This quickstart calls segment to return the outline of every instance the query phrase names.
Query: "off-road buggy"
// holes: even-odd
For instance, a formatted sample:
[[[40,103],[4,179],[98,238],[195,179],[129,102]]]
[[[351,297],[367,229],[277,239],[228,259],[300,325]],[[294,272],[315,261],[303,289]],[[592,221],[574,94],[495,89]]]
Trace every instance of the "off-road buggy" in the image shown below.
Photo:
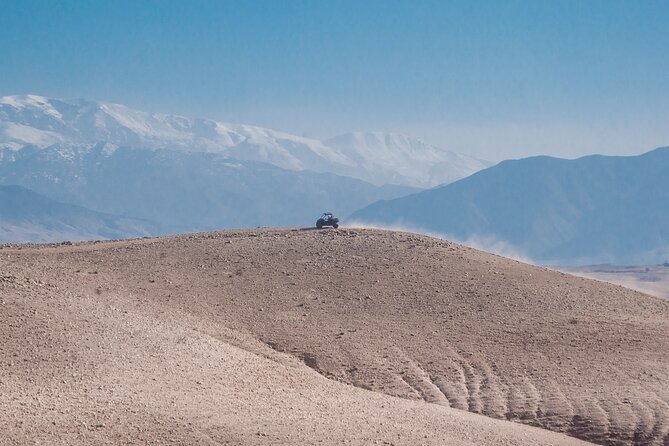
[[[323,228],[325,226],[330,226],[336,229],[339,225],[339,219],[335,217],[334,217],[332,213],[328,213],[326,212],[318,219],[316,223],[316,227],[319,229]]]

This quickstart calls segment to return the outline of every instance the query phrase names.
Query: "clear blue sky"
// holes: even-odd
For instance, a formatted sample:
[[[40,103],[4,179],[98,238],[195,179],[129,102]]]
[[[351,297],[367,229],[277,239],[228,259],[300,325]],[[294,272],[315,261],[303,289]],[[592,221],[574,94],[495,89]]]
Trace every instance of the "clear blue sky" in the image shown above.
[[[669,2],[648,0],[404,1],[281,1],[51,1],[3,0],[0,5],[0,95],[32,93],[65,98],[79,97],[122,103],[138,108],[262,125],[319,138],[355,130],[399,131],[459,151],[493,159],[543,153],[570,157],[587,153],[637,153],[669,143]]]

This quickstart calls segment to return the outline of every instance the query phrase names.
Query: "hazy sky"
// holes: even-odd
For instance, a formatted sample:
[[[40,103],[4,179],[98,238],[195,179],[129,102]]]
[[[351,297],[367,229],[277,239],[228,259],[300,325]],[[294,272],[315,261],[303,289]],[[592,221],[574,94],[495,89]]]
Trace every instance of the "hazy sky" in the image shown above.
[[[358,129],[402,132],[462,152],[494,160],[542,153],[570,157],[591,153],[630,154],[669,144],[669,2],[640,0],[412,1],[301,1],[279,0],[255,1],[49,1],[4,0],[0,1],[0,95],[32,93],[65,98],[79,97],[122,103],[136,108],[261,125],[319,138]]]

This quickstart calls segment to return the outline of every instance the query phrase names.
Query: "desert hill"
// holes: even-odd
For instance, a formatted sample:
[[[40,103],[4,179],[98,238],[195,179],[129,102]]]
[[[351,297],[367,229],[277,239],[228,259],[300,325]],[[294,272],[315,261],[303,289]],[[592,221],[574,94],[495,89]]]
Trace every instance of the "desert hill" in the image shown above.
[[[577,437],[601,444],[667,445],[669,435],[669,303],[634,291],[527,265],[447,242],[407,233],[342,228],[338,230],[254,230],[206,233],[165,238],[79,244],[3,247],[0,252],[0,425],[7,426],[3,442],[89,443],[264,444],[374,444],[579,444]]]

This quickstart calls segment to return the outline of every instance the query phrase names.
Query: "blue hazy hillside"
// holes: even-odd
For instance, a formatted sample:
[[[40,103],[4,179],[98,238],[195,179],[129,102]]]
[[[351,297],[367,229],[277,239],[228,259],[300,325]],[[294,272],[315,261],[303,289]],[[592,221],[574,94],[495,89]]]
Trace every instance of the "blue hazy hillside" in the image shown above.
[[[504,244],[537,262],[561,264],[612,263],[645,263],[664,261],[669,257],[669,148],[660,148],[642,155],[629,157],[591,156],[570,160],[542,156],[504,162],[451,184],[393,200],[377,202],[352,214],[351,219],[371,224],[403,226],[408,228],[439,233],[461,241],[473,240]]]
[[[19,186],[0,186],[0,243],[45,242],[73,241],[91,239],[115,239],[145,236],[156,230],[156,226],[149,222],[95,212],[82,207],[58,202]]]
[[[160,224],[160,233],[170,233],[257,226],[298,226],[313,225],[318,215],[327,209],[344,215],[380,199],[394,198],[417,190],[413,188],[400,186],[375,186],[360,180],[327,173],[285,170],[266,163],[236,160],[216,153],[131,149],[101,143],[93,146],[76,146],[58,145],[44,149],[27,146],[17,151],[0,151],[0,184],[18,184],[57,200],[102,212],[149,220]]]

